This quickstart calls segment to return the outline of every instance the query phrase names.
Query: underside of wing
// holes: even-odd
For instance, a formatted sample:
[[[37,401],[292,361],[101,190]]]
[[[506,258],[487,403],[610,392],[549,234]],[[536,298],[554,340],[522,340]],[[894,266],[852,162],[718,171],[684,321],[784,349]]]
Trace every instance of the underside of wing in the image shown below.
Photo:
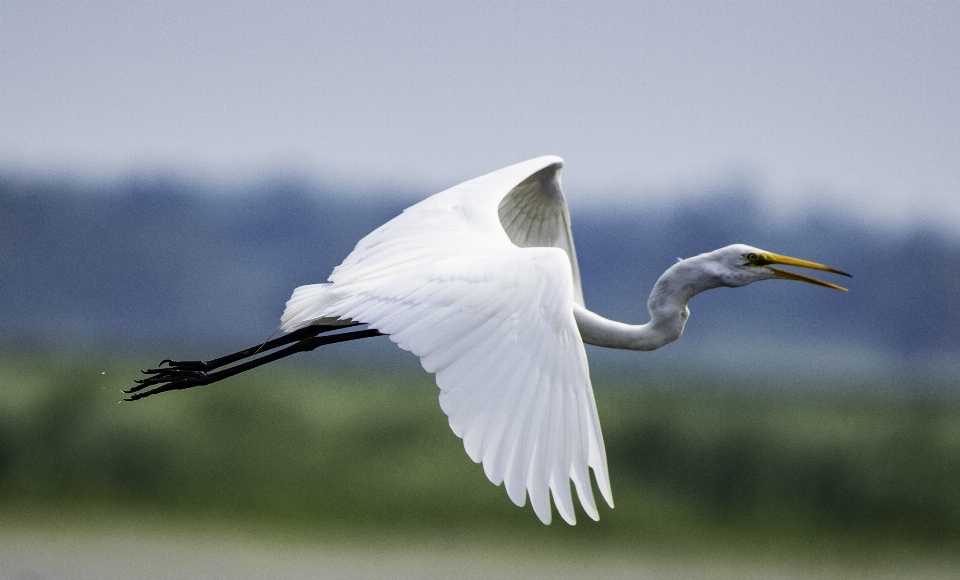
[[[519,247],[556,247],[564,250],[570,260],[574,285],[575,300],[580,306],[584,306],[579,270],[570,224],[569,211],[561,189],[562,163],[558,162],[549,165],[531,175],[512,189],[499,203],[498,210],[500,221],[510,240]]]
[[[583,346],[573,316],[573,293],[567,257],[556,249],[522,249],[508,248],[449,259],[407,272],[401,277],[361,279],[335,291],[343,298],[327,313],[362,321],[389,335],[399,346],[418,355],[426,371],[436,373],[442,407],[454,432],[463,439],[466,451],[474,461],[481,462],[491,482],[504,484],[509,497],[518,505],[524,505],[527,494],[539,518],[547,524],[551,520],[550,495],[564,521],[575,523],[570,484],[572,480],[586,514],[598,519],[588,468],[592,468],[603,497],[612,505],[604,449]]]

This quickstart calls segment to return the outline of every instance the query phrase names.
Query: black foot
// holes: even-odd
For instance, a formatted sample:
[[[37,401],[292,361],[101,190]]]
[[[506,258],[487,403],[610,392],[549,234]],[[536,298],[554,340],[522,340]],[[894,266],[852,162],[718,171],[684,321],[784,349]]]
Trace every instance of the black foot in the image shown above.
[[[207,372],[211,367],[207,361],[172,361],[168,359],[161,362],[159,368],[148,369],[140,372],[152,376],[134,381],[136,385],[127,390],[122,391],[126,394],[133,394],[145,389],[160,385],[165,385],[186,380],[193,382],[200,382],[207,376]],[[143,397],[135,396],[126,400],[135,400]],[[164,362],[171,366],[163,367]]]

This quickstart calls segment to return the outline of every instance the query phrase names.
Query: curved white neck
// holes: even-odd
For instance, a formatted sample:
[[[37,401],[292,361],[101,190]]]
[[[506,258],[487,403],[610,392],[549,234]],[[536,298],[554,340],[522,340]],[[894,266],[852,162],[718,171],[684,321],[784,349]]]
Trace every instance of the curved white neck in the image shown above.
[[[648,307],[651,317],[650,322],[640,325],[627,324],[607,319],[578,305],[574,306],[574,314],[584,343],[611,348],[647,351],[656,349],[679,338],[682,333],[690,311],[687,304],[692,297],[701,292],[724,285],[718,276],[708,275],[698,256],[677,263],[667,270],[656,283],[648,300]]]

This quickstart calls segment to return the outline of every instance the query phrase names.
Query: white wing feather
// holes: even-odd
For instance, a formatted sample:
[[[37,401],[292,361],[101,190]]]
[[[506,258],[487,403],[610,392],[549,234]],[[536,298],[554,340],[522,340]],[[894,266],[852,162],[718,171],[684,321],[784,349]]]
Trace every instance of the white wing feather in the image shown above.
[[[522,506],[528,494],[534,510],[543,523],[551,522],[550,494],[565,522],[576,523],[569,482],[573,480],[581,505],[592,519],[599,517],[588,476],[591,467],[606,503],[613,506],[602,439],[583,345],[573,314],[573,305],[582,301],[566,206],[559,191],[560,158],[544,157],[512,166],[451,188],[417,204],[365,237],[330,277],[330,283],[300,287],[293,294],[281,322],[286,332],[321,320],[346,319],[362,322],[389,335],[396,344],[420,357],[424,369],[436,375],[442,408],[471,458],[483,464],[486,475],[495,484],[503,483],[511,500]],[[505,214],[514,218],[507,230],[501,223]]]

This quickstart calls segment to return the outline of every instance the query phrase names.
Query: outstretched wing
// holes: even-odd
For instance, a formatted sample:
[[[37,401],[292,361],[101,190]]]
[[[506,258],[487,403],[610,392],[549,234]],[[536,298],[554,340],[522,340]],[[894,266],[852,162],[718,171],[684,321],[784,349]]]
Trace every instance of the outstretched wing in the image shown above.
[[[412,206],[359,241],[356,247],[334,271],[329,280],[337,284],[359,277],[370,275],[378,268],[404,267],[410,260],[423,264],[439,255],[466,254],[507,242],[519,247],[553,247],[562,249],[570,262],[576,304],[584,306],[579,271],[571,230],[568,208],[561,189],[562,159],[555,156],[544,156],[516,164],[460,184],[430,197]]]
[[[496,484],[503,482],[512,501],[523,506],[527,494],[540,520],[551,521],[550,494],[566,522],[576,523],[569,483],[572,479],[585,512],[594,519],[599,518],[588,473],[592,467],[601,493],[612,507],[605,454],[583,346],[573,314],[574,303],[582,302],[566,207],[559,189],[560,158],[546,157],[519,164],[456,186],[419,203],[368,235],[333,273],[328,284],[298,289],[284,316],[284,328],[291,329],[308,321],[292,314],[297,311],[364,322],[386,334],[401,347],[417,355],[428,372],[436,373],[441,405],[454,432],[463,439],[468,456],[482,464],[489,479]],[[308,308],[314,290],[323,308]]]

